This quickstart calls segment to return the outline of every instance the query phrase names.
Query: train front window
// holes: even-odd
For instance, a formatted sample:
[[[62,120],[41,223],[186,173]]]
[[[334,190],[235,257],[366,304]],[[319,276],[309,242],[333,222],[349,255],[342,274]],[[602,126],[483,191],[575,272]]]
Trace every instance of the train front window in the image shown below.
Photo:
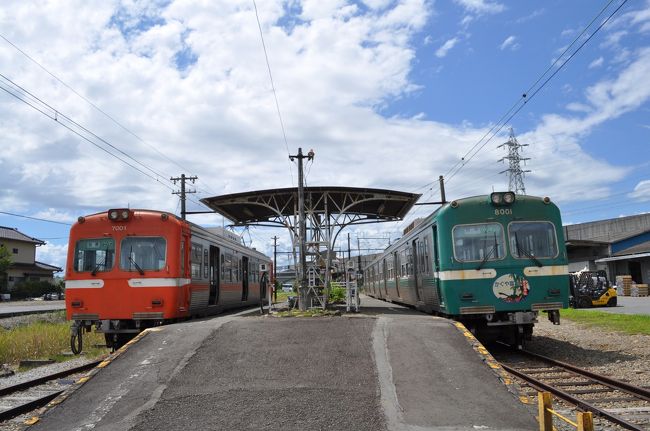
[[[558,254],[558,250],[555,227],[551,222],[543,221],[535,222],[512,222],[508,227],[511,254],[516,258],[523,259],[532,258],[555,258]]]
[[[75,249],[74,271],[79,272],[90,272],[94,275],[98,272],[103,272],[110,271],[114,265],[115,247],[115,241],[111,238],[102,238],[100,239],[83,239],[76,242]]]
[[[504,234],[502,225],[498,223],[480,223],[482,224],[459,225],[455,226],[452,231],[454,254],[455,259],[460,262],[476,262],[503,259],[505,254],[504,249]]]
[[[127,271],[137,271],[142,274],[145,271],[158,271],[163,269],[166,264],[166,240],[162,237],[143,237],[134,236],[124,238],[121,243],[120,252],[120,269]]]

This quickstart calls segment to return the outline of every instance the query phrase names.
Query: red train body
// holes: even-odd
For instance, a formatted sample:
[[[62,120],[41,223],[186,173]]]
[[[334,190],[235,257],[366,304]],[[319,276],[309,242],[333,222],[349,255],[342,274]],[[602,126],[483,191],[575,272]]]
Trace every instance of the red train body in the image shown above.
[[[270,273],[271,261],[261,253],[243,246],[236,235],[219,228],[205,229],[167,213],[149,210],[116,209],[80,218],[71,229],[66,270],[66,302],[67,318],[73,321],[72,350],[81,350],[81,333],[95,325],[97,331],[105,333],[108,347],[117,348],[145,328],[200,315],[215,314],[227,308],[257,305],[265,297],[266,279]]]

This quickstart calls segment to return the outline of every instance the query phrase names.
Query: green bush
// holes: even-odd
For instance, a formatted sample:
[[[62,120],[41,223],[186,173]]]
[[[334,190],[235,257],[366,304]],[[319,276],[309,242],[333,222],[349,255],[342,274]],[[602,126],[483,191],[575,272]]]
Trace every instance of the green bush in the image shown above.
[[[59,287],[56,286],[47,281],[25,281],[19,283],[12,289],[11,294],[13,299],[23,299],[31,297],[39,297],[47,293],[52,292],[59,292]]]
[[[330,289],[329,296],[329,302],[333,303],[340,302],[345,302],[346,298],[346,292],[345,288],[339,287],[333,287]]]

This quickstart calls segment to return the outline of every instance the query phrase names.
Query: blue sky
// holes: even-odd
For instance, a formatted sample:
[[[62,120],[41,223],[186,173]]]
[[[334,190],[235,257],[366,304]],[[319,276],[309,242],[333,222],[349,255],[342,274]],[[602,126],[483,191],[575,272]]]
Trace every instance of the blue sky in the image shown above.
[[[296,168],[286,158],[300,146],[317,152],[307,180],[310,185],[349,185],[386,188],[424,193],[423,201],[436,196],[427,183],[448,172],[524,93],[604,7],[604,13],[577,43],[581,43],[622,1],[561,1],[415,0],[345,0],[263,1],[257,5],[287,136],[286,145],[280,128],[252,1],[65,1],[43,2],[8,1],[0,13],[0,73],[114,146],[92,145],[6,93],[0,94],[0,211],[71,223],[80,215],[126,205],[178,212],[178,202],[166,179],[184,173],[200,177],[190,210],[202,209],[195,203],[201,197],[266,188],[295,186]],[[549,196],[560,205],[566,224],[647,212],[650,200],[650,1],[629,1],[486,146],[449,181],[447,195],[454,198],[507,188],[501,151],[495,147],[506,139],[511,125],[530,159],[525,183],[529,194]],[[49,241],[38,253],[43,262],[64,265],[68,226],[0,215],[0,224]],[[394,239],[405,225],[432,208],[420,208],[401,223],[371,226],[354,233],[364,236],[391,235]],[[288,246],[288,237],[281,231],[256,228],[244,237],[269,253],[272,235],[282,235],[281,246]],[[97,148],[124,151],[145,175]],[[223,221],[217,216],[194,216],[196,223],[219,226]],[[10,41],[47,69],[55,78],[11,46]],[[78,95],[89,100],[119,123],[114,122]]]

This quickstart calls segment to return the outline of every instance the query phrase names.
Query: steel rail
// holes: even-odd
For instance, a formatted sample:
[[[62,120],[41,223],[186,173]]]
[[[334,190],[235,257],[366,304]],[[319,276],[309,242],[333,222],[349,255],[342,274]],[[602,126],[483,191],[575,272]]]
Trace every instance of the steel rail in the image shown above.
[[[575,405],[585,411],[589,411],[600,417],[604,418],[629,430],[636,431],[644,431],[644,429],[604,410],[598,407],[577,398],[572,395],[536,379],[507,365],[501,364],[501,367],[509,373],[518,377],[528,382],[539,391],[547,391],[568,402]]]
[[[42,397],[28,402],[1,412],[0,413],[0,422],[8,420],[13,418],[21,414],[29,412],[43,406],[47,404],[62,393],[64,392],[62,390]]]
[[[637,386],[609,377],[600,375],[592,372],[548,357],[524,350],[519,352],[541,360],[553,365],[564,368],[595,381],[605,386],[625,392],[634,396],[650,402],[650,390]]]
[[[52,380],[91,369],[97,366],[102,361],[95,361],[90,363],[63,371],[55,373],[39,378],[3,388],[0,388],[0,396],[5,396],[12,393],[28,389],[32,387],[37,386]]]

